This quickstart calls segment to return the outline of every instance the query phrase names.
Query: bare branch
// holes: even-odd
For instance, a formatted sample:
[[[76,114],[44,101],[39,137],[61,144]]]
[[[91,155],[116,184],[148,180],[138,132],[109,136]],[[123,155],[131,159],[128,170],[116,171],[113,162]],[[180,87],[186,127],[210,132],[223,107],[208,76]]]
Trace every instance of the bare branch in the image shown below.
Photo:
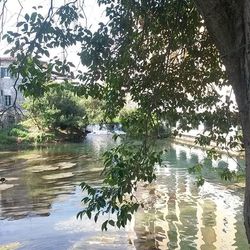
[[[20,8],[17,18],[17,22],[19,22],[19,18],[21,15],[23,9],[23,5],[21,4],[20,0],[18,0],[19,6],[20,4]]]
[[[0,39],[0,41],[3,33],[3,32],[5,20],[4,22],[5,18],[6,8],[6,5],[8,0],[4,0],[2,3],[1,11],[0,16],[1,23],[0,32],[0,37],[1,35]]]

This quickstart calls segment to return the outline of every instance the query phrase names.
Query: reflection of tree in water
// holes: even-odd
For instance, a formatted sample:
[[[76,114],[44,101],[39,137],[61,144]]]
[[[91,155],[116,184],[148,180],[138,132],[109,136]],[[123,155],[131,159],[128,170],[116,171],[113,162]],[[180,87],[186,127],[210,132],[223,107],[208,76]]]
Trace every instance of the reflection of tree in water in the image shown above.
[[[182,149],[169,148],[166,158],[167,168],[157,168],[156,172],[158,176],[157,182],[140,191],[140,195],[147,201],[145,211],[141,211],[135,215],[135,223],[134,228],[137,238],[132,240],[137,250],[170,249],[231,249],[235,246],[239,246],[239,249],[247,249],[242,220],[239,216],[241,212],[241,205],[239,205],[239,195],[233,195],[221,186],[217,187],[206,182],[202,192],[195,186],[192,176],[188,175],[187,168],[201,158],[189,149],[187,153],[181,153]],[[57,199],[74,192],[76,185],[85,180],[91,183],[100,183],[101,164],[97,162],[101,151],[95,151],[93,158],[91,152],[97,144],[101,145],[105,142],[101,140],[94,143],[89,143],[86,147],[74,145],[65,145],[22,153],[0,155],[0,175],[6,177],[8,185],[13,185],[13,187],[0,192],[0,218],[17,219],[29,216],[48,216],[52,205]]]
[[[68,195],[75,191],[75,186],[85,179],[84,178],[95,180],[96,179],[100,179],[99,174],[100,170],[97,166],[97,162],[87,155],[81,154],[63,154],[60,152],[52,153],[46,150],[42,151],[32,151],[27,155],[18,154],[9,156],[9,161],[0,160],[2,169],[1,174],[6,177],[8,185],[12,184],[10,188],[0,191],[0,217],[2,218],[19,219],[28,216],[49,216],[52,203],[61,195]]]

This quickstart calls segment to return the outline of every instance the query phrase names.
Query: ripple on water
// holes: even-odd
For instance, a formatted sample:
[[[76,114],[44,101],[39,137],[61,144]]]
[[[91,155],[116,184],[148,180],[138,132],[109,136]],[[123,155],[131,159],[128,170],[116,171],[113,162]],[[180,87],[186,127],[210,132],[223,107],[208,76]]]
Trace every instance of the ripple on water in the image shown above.
[[[16,185],[12,184],[0,183],[0,191],[3,191],[14,187]]]
[[[71,172],[67,173],[61,173],[55,174],[45,175],[41,178],[48,180],[59,179],[69,178],[74,176],[75,175]]]
[[[191,154],[189,149],[183,154],[184,147],[178,150],[170,149],[164,163],[167,167],[156,166],[157,181],[150,185],[144,185],[137,189],[140,193],[138,197],[145,202],[145,210],[140,210],[133,218],[134,222],[131,226],[133,238],[125,231],[117,231],[114,227],[106,233],[100,231],[101,225],[88,220],[77,221],[75,217],[82,207],[80,202],[84,194],[74,185],[84,181],[96,186],[100,185],[101,181],[100,177],[101,163],[88,155],[98,155],[97,150],[99,142],[96,138],[80,145],[68,146],[69,150],[60,150],[61,145],[56,145],[55,149],[38,150],[16,153],[0,158],[0,175],[4,175],[8,180],[5,184],[14,185],[10,188],[0,191],[0,205],[1,215],[4,220],[0,221],[0,241],[7,242],[20,241],[24,244],[23,249],[48,250],[55,246],[59,249],[100,249],[104,250],[119,249],[153,250],[179,249],[183,250],[192,249],[208,250],[213,249],[224,249],[229,250],[233,249],[246,250],[247,246],[242,217],[242,203],[243,195],[239,192],[231,192],[218,180],[214,182],[214,176],[206,181],[204,187],[198,189],[194,182],[194,178],[188,174],[187,168],[198,158]],[[78,147],[77,151],[72,149]],[[0,188],[4,186],[0,183]]]
[[[59,169],[67,169],[75,167],[77,164],[76,163],[68,162],[60,162],[59,164],[58,162]]]
[[[24,170],[28,171],[33,172],[35,173],[47,171],[54,171],[59,169],[59,166],[51,165],[39,165],[37,166],[29,167]]]

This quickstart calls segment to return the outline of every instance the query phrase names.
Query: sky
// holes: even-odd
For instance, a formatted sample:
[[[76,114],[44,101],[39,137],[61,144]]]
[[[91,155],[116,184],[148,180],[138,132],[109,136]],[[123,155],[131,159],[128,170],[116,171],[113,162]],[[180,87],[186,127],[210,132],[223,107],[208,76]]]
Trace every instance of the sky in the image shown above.
[[[2,33],[5,34],[9,30],[16,31],[16,23],[23,20],[25,13],[31,13],[35,10],[31,7],[40,5],[44,7],[41,10],[43,15],[47,14],[48,9],[51,0],[8,0],[6,6],[4,14],[3,23],[3,29]],[[106,18],[104,11],[104,9],[98,6],[95,0],[78,0],[79,4],[83,3],[84,10],[87,17],[87,27],[93,29],[93,30],[97,28],[99,22],[105,22]],[[79,52],[79,47],[72,47],[67,51],[69,56],[69,60],[73,61],[80,60],[75,55],[78,50]],[[6,41],[1,39],[0,42],[0,56],[4,56],[4,53],[10,46]],[[55,8],[65,3],[70,2],[69,0],[53,0]],[[62,50],[58,49],[53,51],[55,55],[63,55]],[[3,2],[0,0],[0,6],[2,7]]]

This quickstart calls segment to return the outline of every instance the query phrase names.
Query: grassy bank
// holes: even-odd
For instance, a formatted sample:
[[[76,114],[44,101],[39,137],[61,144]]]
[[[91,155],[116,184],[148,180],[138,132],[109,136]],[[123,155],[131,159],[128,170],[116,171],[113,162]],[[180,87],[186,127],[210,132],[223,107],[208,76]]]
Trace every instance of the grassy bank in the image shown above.
[[[28,120],[12,126],[8,128],[1,129],[0,132],[0,150],[8,149],[13,148],[25,148],[35,146],[39,144],[44,144],[49,143],[56,142],[55,136],[51,133],[44,131],[40,130],[33,124],[31,120]]]

